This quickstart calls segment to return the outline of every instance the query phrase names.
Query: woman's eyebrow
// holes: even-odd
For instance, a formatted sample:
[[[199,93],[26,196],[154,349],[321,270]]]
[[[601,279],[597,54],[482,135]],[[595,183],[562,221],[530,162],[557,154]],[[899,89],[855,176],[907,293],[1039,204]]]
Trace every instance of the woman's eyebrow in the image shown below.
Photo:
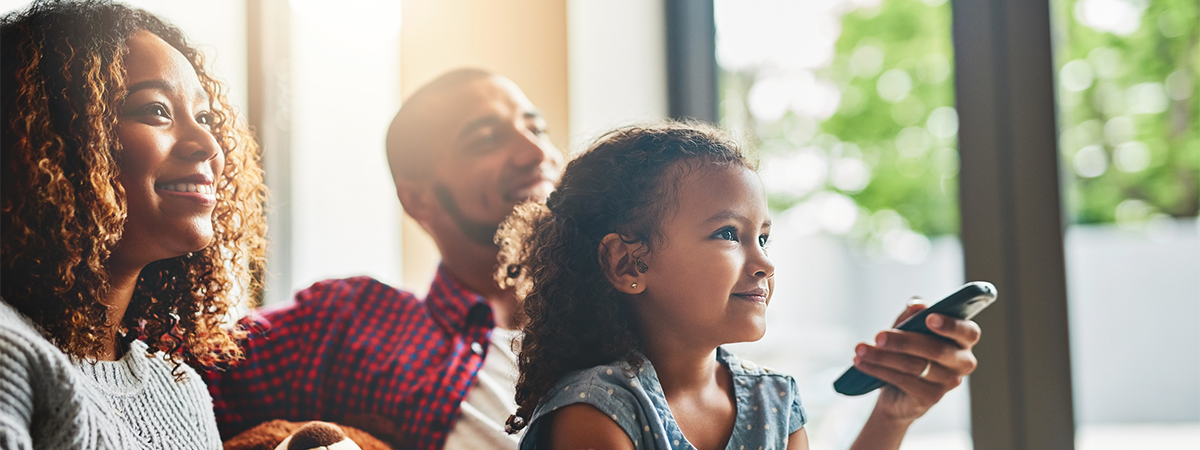
[[[154,79],[155,80],[150,80],[139,82],[129,86],[126,97],[128,97],[141,90],[148,89],[154,89],[168,91],[173,90],[171,85],[164,80]]]
[[[177,91],[174,85],[162,79],[153,79],[136,83],[128,87],[125,99],[131,96],[136,92],[147,89],[154,89],[169,92]],[[198,99],[202,99],[207,102],[208,98],[206,93],[201,89],[196,91],[192,94]]]

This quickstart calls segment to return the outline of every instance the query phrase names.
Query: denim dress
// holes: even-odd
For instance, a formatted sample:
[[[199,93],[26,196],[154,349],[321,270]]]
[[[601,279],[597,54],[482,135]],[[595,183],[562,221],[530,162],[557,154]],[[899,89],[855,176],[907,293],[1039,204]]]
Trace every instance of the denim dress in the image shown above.
[[[617,362],[570,373],[558,382],[533,411],[529,428],[520,444],[520,450],[536,450],[538,438],[547,430],[541,430],[551,422],[542,419],[559,408],[579,403],[592,405],[615,421],[639,450],[695,450],[694,446],[686,440],[673,417],[652,364],[642,356],[642,367],[635,373],[626,362]],[[797,390],[795,380],[790,376],[774,372],[738,358],[721,348],[717,348],[716,359],[732,372],[737,412],[733,431],[726,449],[732,450],[786,449],[788,436],[803,427],[807,420]]]

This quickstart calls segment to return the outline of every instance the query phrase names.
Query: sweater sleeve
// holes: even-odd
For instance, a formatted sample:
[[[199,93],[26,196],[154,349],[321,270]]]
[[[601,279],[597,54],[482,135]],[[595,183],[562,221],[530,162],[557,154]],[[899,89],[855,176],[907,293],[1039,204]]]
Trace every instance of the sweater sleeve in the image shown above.
[[[81,440],[115,448],[109,437],[104,435],[104,427],[92,422],[100,419],[96,411],[89,411],[74,383],[72,367],[67,357],[33,331],[13,323],[2,323],[0,327],[0,450],[34,448],[35,439],[38,447],[55,448],[70,446]]]
[[[0,450],[43,448],[84,448],[99,449],[144,447],[126,426],[122,426],[103,397],[82,378],[68,356],[43,337],[28,320],[0,298]]]
[[[27,355],[20,351],[18,343],[13,342],[15,336],[0,328],[0,450],[32,449],[32,439],[30,431],[33,413],[33,394]]]

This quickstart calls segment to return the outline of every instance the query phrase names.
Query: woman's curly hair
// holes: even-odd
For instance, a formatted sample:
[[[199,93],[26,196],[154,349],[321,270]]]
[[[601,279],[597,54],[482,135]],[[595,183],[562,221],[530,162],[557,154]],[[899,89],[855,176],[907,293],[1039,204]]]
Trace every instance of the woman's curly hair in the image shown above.
[[[517,410],[506,427],[511,434],[526,426],[535,407],[561,377],[572,371],[623,360],[635,369],[640,366],[638,325],[629,302],[606,278],[607,260],[598,250],[605,235],[618,232],[626,242],[644,244],[648,250],[663,241],[658,227],[676,205],[678,181],[687,171],[729,166],[754,167],[739,147],[717,128],[697,122],[668,122],[663,124],[622,128],[601,136],[593,146],[568,164],[555,192],[542,204],[531,202],[520,205],[499,228],[495,241],[500,247],[497,281],[504,285],[515,285],[524,300],[524,312],[527,317],[518,357],[520,375],[516,387]]]
[[[0,293],[5,301],[32,319],[59,348],[75,358],[98,354],[107,340],[107,307],[100,302],[110,287],[106,269],[111,253],[120,241],[127,216],[125,193],[118,180],[122,147],[117,133],[118,113],[126,95],[124,59],[128,52],[127,40],[140,31],[150,31],[182,53],[197,72],[215,118],[211,128],[224,153],[224,169],[215,182],[217,201],[212,217],[214,237],[205,249],[149,264],[141,271],[133,297],[119,327],[130,337],[142,337],[152,351],[161,351],[177,365],[188,359],[207,366],[241,357],[236,341],[240,333],[222,328],[226,316],[241,298],[257,293],[265,248],[264,190],[257,146],[245,124],[237,120],[220,83],[204,70],[203,55],[189,44],[181,32],[148,12],[108,1],[37,1],[24,11],[9,14],[0,19],[0,147],[3,164],[2,173]]]

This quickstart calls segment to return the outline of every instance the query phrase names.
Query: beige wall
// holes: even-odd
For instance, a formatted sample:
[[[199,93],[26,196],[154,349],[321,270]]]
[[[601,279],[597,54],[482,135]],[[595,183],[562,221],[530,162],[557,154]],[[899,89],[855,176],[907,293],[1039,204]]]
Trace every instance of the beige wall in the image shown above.
[[[499,73],[513,80],[544,113],[552,141],[565,150],[568,140],[568,108],[567,9],[566,0],[403,0],[402,5],[400,64],[401,93],[405,98],[420,86],[446,71],[465,66],[479,67]],[[406,216],[402,227],[403,267],[403,287],[416,292],[425,292],[436,268],[437,251],[432,242],[414,221]]]

